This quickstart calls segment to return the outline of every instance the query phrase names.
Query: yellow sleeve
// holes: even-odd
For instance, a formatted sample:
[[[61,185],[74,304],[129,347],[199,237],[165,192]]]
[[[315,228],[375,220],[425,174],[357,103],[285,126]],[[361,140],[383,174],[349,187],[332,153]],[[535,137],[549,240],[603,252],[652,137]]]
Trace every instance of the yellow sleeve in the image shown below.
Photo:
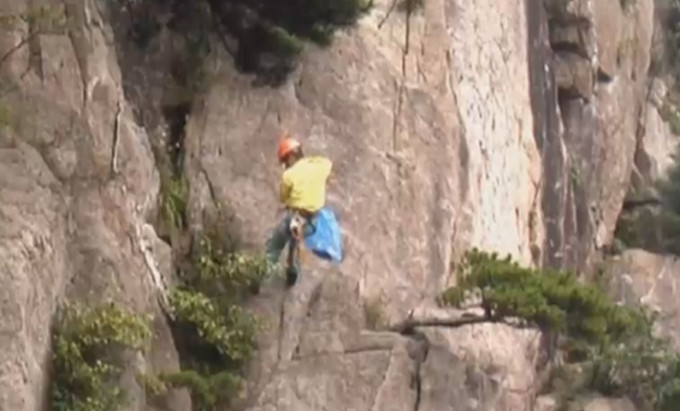
[[[282,177],[279,196],[280,196],[280,201],[285,204],[288,202],[291,190],[291,184],[289,179],[288,179],[286,174],[284,173]]]
[[[330,177],[332,170],[333,164],[331,160],[325,157],[322,157],[322,163],[325,176],[326,180]]]

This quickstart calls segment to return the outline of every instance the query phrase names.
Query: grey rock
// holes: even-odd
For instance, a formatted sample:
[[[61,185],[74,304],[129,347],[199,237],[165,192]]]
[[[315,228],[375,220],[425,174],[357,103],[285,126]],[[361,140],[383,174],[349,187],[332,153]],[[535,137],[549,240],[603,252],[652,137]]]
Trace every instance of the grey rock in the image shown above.
[[[137,312],[155,314],[162,320],[154,325],[157,340],[149,356],[131,361],[124,380],[132,395],[131,410],[147,410],[144,394],[134,379],[137,369],[178,369],[178,357],[157,300],[162,291],[155,286],[140,247],[142,228],[155,207],[158,190],[158,176],[145,132],[136,126],[122,96],[120,74],[113,47],[107,40],[105,27],[90,24],[98,13],[94,2],[66,2],[72,21],[71,33],[59,32],[35,37],[41,53],[31,57],[26,46],[9,55],[2,69],[3,83],[15,86],[2,99],[12,112],[13,124],[0,130],[0,253],[3,262],[0,269],[2,326],[0,365],[0,410],[46,410],[50,359],[50,327],[56,307],[65,299],[86,302],[116,301]],[[26,33],[26,27],[19,24],[6,29],[0,48],[2,55]],[[0,5],[4,13],[19,12],[35,4],[23,1],[2,1]],[[155,242],[156,261],[167,261],[157,266],[168,277],[167,249]],[[187,392],[179,393],[172,410],[187,410],[189,406]],[[145,239],[154,239],[147,226]]]
[[[658,331],[660,335],[669,338],[673,343],[676,349],[680,349],[680,328],[677,321],[680,310],[680,304],[677,297],[677,274],[680,269],[680,262],[675,256],[663,256],[639,249],[630,249],[608,261],[608,273],[611,279],[611,292],[618,300],[628,303],[643,304],[653,311],[660,313]]]
[[[589,60],[572,53],[557,53],[555,60],[555,70],[556,82],[566,95],[588,99],[592,96],[594,83],[591,65]]]

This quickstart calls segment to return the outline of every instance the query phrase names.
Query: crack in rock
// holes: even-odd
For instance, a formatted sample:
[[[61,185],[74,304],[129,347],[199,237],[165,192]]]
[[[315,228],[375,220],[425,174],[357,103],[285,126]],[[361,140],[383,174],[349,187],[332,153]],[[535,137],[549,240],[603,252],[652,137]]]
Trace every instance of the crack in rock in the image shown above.
[[[412,388],[415,388],[416,392],[416,398],[414,404],[414,411],[419,411],[420,409],[422,398],[422,364],[426,361],[429,351],[430,342],[425,335],[420,333],[416,333],[411,338],[416,341],[418,345],[416,350],[411,353],[415,364],[415,368],[412,383]]]

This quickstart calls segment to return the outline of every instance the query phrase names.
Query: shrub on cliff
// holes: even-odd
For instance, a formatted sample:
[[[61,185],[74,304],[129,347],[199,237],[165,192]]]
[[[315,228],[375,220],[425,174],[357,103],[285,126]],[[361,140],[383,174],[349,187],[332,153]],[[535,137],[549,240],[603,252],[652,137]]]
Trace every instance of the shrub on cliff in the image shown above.
[[[544,331],[560,337],[561,344],[558,348],[564,352],[568,362],[580,364],[588,375],[584,382],[585,386],[608,395],[626,395],[644,406],[667,411],[680,394],[680,359],[668,346],[667,342],[656,337],[653,332],[654,320],[643,308],[617,305],[599,287],[580,283],[574,274],[546,269],[535,269],[521,266],[509,257],[501,258],[495,253],[486,253],[475,249],[467,253],[458,268],[458,284],[444,292],[443,299],[445,304],[459,306],[472,296],[476,296],[489,321],[519,320],[523,325],[535,326]]]
[[[633,247],[646,249],[658,253],[672,253],[680,256],[680,164],[676,164],[669,171],[667,177],[654,183],[652,193],[645,199],[628,199],[618,220],[615,235],[626,247]],[[676,162],[680,155],[680,148],[675,155]]]
[[[667,11],[665,16],[666,20],[665,23],[668,30],[666,33],[666,45],[665,49],[668,54],[669,66],[667,70],[677,78],[680,76],[680,54],[678,51],[678,47],[680,44],[680,0],[656,0],[657,6],[660,6]]]
[[[126,403],[126,394],[117,383],[124,366],[123,354],[127,351],[143,350],[148,346],[151,335],[147,319],[135,314],[128,313],[113,305],[90,307],[68,304],[59,311],[53,336],[53,367],[50,409],[56,411],[115,411],[123,408]]]
[[[212,42],[208,40],[215,31],[222,36],[222,43],[234,58],[238,68],[243,71],[260,74],[265,79],[273,82],[281,80],[292,68],[306,41],[311,41],[321,45],[328,44],[337,29],[350,26],[356,22],[360,15],[371,7],[372,0],[205,0],[195,1],[173,0],[145,0],[133,3],[119,0],[121,5],[134,19],[130,32],[140,46],[145,47],[160,31],[162,25],[154,6],[160,5],[169,7],[171,19],[166,23],[169,29],[184,36],[189,47],[184,51],[182,70],[195,71],[200,59],[209,53]]]
[[[233,242],[214,228],[202,234],[190,270],[184,274],[182,286],[173,290],[170,297],[170,303],[174,319],[174,332],[177,345],[182,357],[182,370],[177,373],[158,375],[161,387],[184,387],[189,388],[197,410],[211,410],[227,405],[240,394],[242,383],[239,371],[253,353],[256,345],[257,319],[241,307],[250,292],[269,272],[269,267],[264,257],[232,251]]]
[[[304,41],[310,40],[319,44],[328,44],[334,32],[339,28],[352,25],[371,4],[368,0],[209,0],[212,9],[221,23],[221,27],[239,42],[235,55],[238,68],[247,72],[256,72],[266,75],[274,81],[280,80],[292,69],[295,60],[303,49]]]

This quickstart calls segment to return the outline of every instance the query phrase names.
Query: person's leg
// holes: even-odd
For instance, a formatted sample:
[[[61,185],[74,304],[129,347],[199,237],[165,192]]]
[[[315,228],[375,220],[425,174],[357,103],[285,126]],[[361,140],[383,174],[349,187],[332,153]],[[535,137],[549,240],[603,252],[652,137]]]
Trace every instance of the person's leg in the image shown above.
[[[270,237],[265,244],[265,253],[268,264],[275,265],[279,262],[280,256],[287,243],[291,240],[289,229],[289,223],[290,219],[287,214],[274,229]]]
[[[288,253],[286,273],[286,281],[288,286],[292,286],[296,283],[299,272],[299,257],[297,254],[298,249],[296,240],[291,236],[288,248]]]
[[[291,225],[295,221],[295,228],[291,227],[288,254],[286,274],[287,274],[287,283],[290,287],[296,282],[301,269],[300,265],[300,255],[299,257],[300,250],[297,237],[299,236],[300,231],[304,230],[305,224],[304,218],[303,218],[298,214],[293,214],[290,221]],[[296,233],[291,232],[294,229]]]

